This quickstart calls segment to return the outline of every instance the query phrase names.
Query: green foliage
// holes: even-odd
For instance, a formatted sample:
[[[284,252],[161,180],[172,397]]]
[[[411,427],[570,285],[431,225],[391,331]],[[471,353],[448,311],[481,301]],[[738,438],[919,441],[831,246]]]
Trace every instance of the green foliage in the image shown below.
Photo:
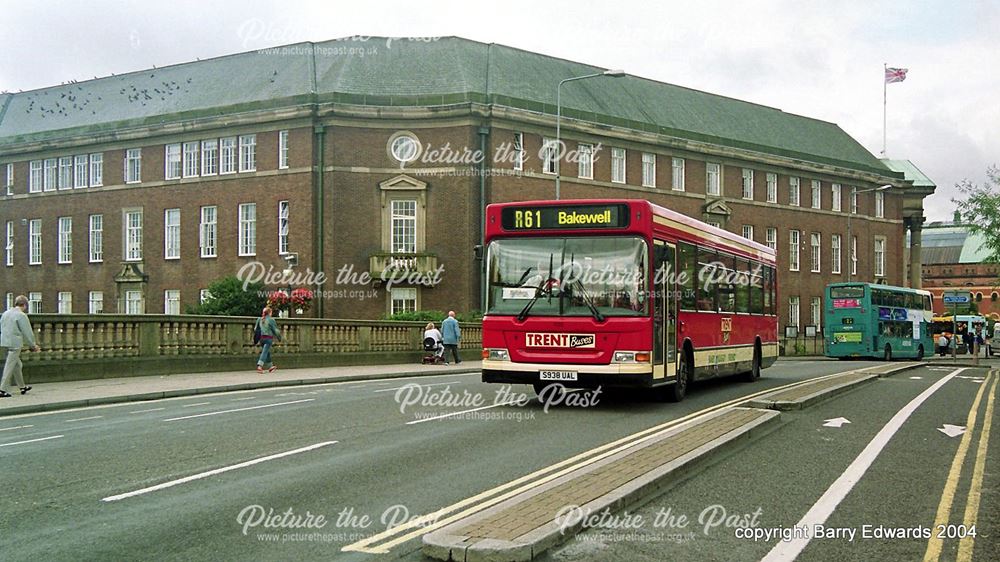
[[[386,316],[385,319],[389,320],[404,321],[410,321],[433,322],[438,326],[447,317],[447,313],[439,310],[420,310],[422,311],[404,312]],[[471,311],[467,313],[456,313],[456,319],[460,322],[466,322],[477,323],[481,321],[483,314],[479,311]]]
[[[969,228],[971,232],[981,234],[985,239],[985,247],[989,250],[990,254],[986,261],[993,262],[1000,262],[1000,167],[994,165],[987,168],[987,181],[982,185],[977,185],[966,179],[955,185],[964,198],[951,199],[957,206],[964,224]]]
[[[210,295],[202,305],[187,308],[187,313],[194,314],[228,316],[258,316],[266,304],[267,296],[263,283],[249,283],[244,291],[243,281],[234,276],[230,276],[218,280],[209,285],[208,290]]]

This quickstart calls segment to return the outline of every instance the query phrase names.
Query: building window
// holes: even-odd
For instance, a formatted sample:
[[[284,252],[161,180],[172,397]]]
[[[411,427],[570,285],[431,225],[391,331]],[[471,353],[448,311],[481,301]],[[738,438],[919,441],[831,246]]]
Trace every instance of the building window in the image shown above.
[[[818,180],[812,180],[811,185],[811,207],[814,209],[821,209],[821,182]]]
[[[5,251],[5,266],[14,266],[14,225],[13,221],[6,221],[6,228]]]
[[[392,200],[391,205],[391,253],[416,253],[416,212],[417,200]]]
[[[288,130],[283,130],[279,132],[278,165],[279,169],[288,169]]]
[[[165,224],[164,241],[164,255],[165,259],[180,259],[180,209],[165,209],[164,226]]]
[[[642,158],[642,185],[645,187],[656,187],[656,155],[651,153],[643,153]]]
[[[143,314],[143,308],[144,310],[142,295],[141,291],[135,290],[130,290],[125,292],[125,314],[130,315],[136,315]]]
[[[842,211],[842,193],[841,184],[833,183],[831,187],[832,199],[832,210],[838,212]]]
[[[789,206],[800,206],[800,179],[797,177],[789,177]]]
[[[773,227],[768,227],[766,230],[766,245],[771,249],[777,251],[777,229]]]
[[[43,183],[42,180],[43,175],[42,160],[35,160],[30,162],[29,167],[29,193],[36,193],[41,192]]]
[[[822,302],[820,297],[811,297],[811,325],[816,326],[817,330],[821,330],[822,323],[821,322],[821,316]]]
[[[513,169],[517,171],[523,170],[524,158],[525,154],[523,142],[523,132],[514,132],[514,141],[513,145],[514,155]]]
[[[611,181],[614,183],[626,183],[626,151],[622,148],[612,148],[611,151]]]
[[[220,174],[230,174],[236,172],[236,137],[229,137],[220,139],[221,154],[220,163],[221,163]]]
[[[254,256],[256,253],[256,203],[239,204],[239,256]]]
[[[590,144],[578,144],[578,177],[585,179],[593,179],[593,146]]]
[[[129,210],[124,212],[124,244],[125,252],[124,259],[127,261],[138,261],[142,260],[142,210]]]
[[[58,292],[57,297],[57,310],[59,314],[72,314],[72,292]]]
[[[753,225],[742,225],[742,236],[749,240],[754,240],[754,229]]]
[[[181,177],[182,168],[181,153],[181,144],[169,144],[165,146],[165,168],[164,172],[166,180],[177,179]]]
[[[766,180],[767,202],[772,203],[777,203],[777,174],[773,173],[766,173]]]
[[[857,237],[852,235],[851,243],[850,260],[851,262],[850,267],[850,271],[851,275],[857,275]]]
[[[93,154],[90,154],[90,175],[89,182],[90,187],[98,187],[103,185],[103,153],[97,153]]]
[[[720,164],[714,163],[706,163],[706,194],[712,196],[717,196],[721,195],[721,169]]]
[[[256,134],[244,135],[239,137],[239,172],[249,172],[256,171],[256,161],[255,157],[256,139]]]
[[[200,255],[202,258],[217,257],[217,252],[216,244],[217,238],[217,208],[214,206],[201,207],[200,214],[200,236],[199,240],[200,250]]]
[[[288,201],[279,201],[278,233],[278,251],[280,255],[286,255],[289,251],[289,212],[290,210]]]
[[[29,223],[29,265],[38,265],[42,263],[42,248],[41,241],[42,233],[41,229],[42,223],[41,219],[32,219]]]
[[[99,291],[90,291],[88,297],[88,312],[91,314],[99,314],[103,313],[103,292]]]
[[[885,238],[879,237],[874,238],[874,273],[875,277],[885,277]]]
[[[543,138],[543,144],[542,159],[543,167],[542,172],[548,174],[555,174],[556,172],[557,145],[555,139]]]
[[[29,308],[28,312],[32,314],[42,314],[42,292],[30,292],[28,295],[29,304]]]
[[[800,326],[800,302],[798,296],[789,297],[789,325],[794,326],[797,328]]]
[[[821,272],[821,234],[817,233],[811,233],[811,272],[815,272],[817,273]]]
[[[391,288],[391,301],[390,314],[396,314],[406,312],[413,312],[416,310],[417,288]]]
[[[164,314],[169,315],[180,315],[180,290],[164,290]]]
[[[89,215],[89,261],[93,263],[103,262],[103,214]]]
[[[136,183],[141,182],[141,148],[136,148],[126,150],[125,169],[125,183]]]
[[[54,158],[44,159],[43,190],[46,191],[52,191],[56,189],[57,179],[57,160]]]
[[[63,264],[67,264],[72,263],[72,217],[59,217],[58,222],[58,229],[59,233],[58,244],[58,263]]]
[[[672,189],[676,191],[685,191],[685,159],[673,157],[672,160]]]
[[[74,158],[74,188],[86,188],[88,184],[88,179],[87,175],[88,167],[88,155],[76,155]]]
[[[197,141],[192,142],[185,142],[183,145],[183,178],[198,177],[199,159],[199,147],[200,143]]]
[[[201,156],[202,160],[201,165],[201,172],[202,176],[216,175],[218,172],[218,139],[210,139],[202,141],[201,150]]]
[[[790,238],[789,237],[790,248],[790,257],[789,261],[790,267],[789,266],[790,271],[799,271],[800,245],[800,231],[796,230],[789,230]]]
[[[199,304],[203,304],[211,298],[211,294],[208,289],[200,289],[199,294]]]
[[[753,179],[754,173],[752,169],[742,169],[742,195],[743,199],[750,200],[754,200],[754,194]]]
[[[841,236],[838,234],[832,234],[831,237],[832,270],[832,274],[841,274]]]
[[[13,186],[14,182],[13,173],[13,164],[9,163],[6,166],[5,184],[6,190],[6,195],[13,195]]]
[[[884,218],[884,192],[875,192],[875,218]]]
[[[856,188],[852,188],[850,206],[850,214],[858,214],[858,201],[857,192]]]
[[[73,156],[59,157],[58,187],[60,190],[73,188]]]
[[[13,308],[14,298],[14,293],[10,292],[6,292],[6,305],[5,310],[8,309]]]

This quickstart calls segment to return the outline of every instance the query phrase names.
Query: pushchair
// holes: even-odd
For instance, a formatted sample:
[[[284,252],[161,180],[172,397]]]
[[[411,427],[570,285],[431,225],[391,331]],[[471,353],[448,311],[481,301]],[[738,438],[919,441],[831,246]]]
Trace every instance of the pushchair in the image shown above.
[[[444,345],[432,337],[426,337],[423,341],[423,347],[424,355],[422,360],[422,364],[431,364],[436,365],[445,363],[444,356]]]

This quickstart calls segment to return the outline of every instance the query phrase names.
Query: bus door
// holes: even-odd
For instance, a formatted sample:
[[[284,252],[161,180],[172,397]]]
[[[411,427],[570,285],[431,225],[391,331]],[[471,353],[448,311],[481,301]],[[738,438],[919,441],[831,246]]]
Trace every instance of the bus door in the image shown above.
[[[656,380],[672,380],[676,375],[677,356],[676,351],[677,302],[676,283],[676,249],[674,245],[657,240],[654,243],[654,264],[653,289],[655,293],[654,304],[653,365],[653,375]]]

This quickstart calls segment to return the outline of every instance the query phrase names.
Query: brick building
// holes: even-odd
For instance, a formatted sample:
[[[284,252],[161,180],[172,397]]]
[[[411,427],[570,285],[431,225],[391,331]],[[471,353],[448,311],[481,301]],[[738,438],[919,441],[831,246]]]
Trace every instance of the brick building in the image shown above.
[[[601,73],[602,69],[503,46],[450,37],[431,41],[356,39],[292,45],[0,96],[0,227],[6,228],[0,287],[8,294],[31,293],[36,311],[176,313],[195,303],[211,282],[255,262],[280,273],[290,252],[298,255],[297,272],[323,272],[327,277],[313,313],[326,317],[370,318],[405,309],[480,310],[482,274],[471,248],[481,240],[483,207],[490,202],[554,198],[557,175],[545,146],[556,137],[557,85],[561,79]],[[934,190],[873,156],[837,125],[746,102],[637,77],[599,76],[561,86],[561,137],[568,154],[560,163],[561,198],[644,198],[776,247],[781,271],[782,324],[821,324],[821,291],[827,283],[849,279],[903,284],[906,228],[920,230],[923,198]],[[385,283],[379,274],[388,268],[398,280]],[[911,280],[919,286],[919,262]]]
[[[944,291],[968,291],[980,314],[1000,321],[1000,264],[986,262],[989,253],[982,235],[971,233],[966,226],[957,221],[930,223],[923,228],[922,255],[924,287],[932,293],[935,313],[942,314],[946,312],[946,307],[941,297]]]

